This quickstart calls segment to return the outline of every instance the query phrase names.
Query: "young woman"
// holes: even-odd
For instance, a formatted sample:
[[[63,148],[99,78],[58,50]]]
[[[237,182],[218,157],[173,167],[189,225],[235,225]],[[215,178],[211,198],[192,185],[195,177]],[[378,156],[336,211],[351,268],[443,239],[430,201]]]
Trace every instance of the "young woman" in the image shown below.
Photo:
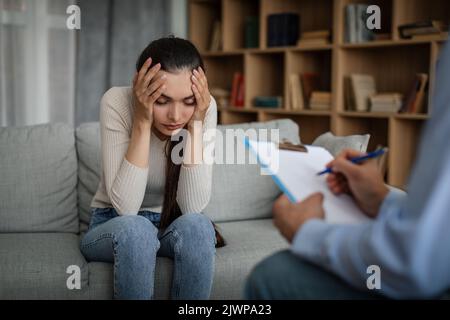
[[[212,222],[201,213],[209,201],[211,190],[212,165],[198,159],[204,148],[210,147],[203,137],[205,130],[215,129],[217,120],[217,106],[209,92],[202,59],[196,48],[187,40],[171,37],[153,41],[141,54],[137,62],[133,87],[114,87],[107,91],[102,98],[100,114],[102,154],[102,175],[100,184],[92,203],[92,216],[89,229],[81,241],[81,251],[89,261],[114,262],[114,299],[153,299],[156,255],[174,259],[174,264],[171,299],[207,299],[210,295],[214,270],[215,246],[223,246],[223,240],[215,231]],[[172,151],[178,142],[171,138],[185,128],[187,133],[181,154],[182,164],[172,160]]]

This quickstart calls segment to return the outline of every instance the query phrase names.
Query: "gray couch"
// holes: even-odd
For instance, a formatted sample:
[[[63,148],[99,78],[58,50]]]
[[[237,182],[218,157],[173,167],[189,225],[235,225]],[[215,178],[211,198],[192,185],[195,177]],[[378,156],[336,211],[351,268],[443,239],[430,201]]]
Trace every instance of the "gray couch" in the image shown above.
[[[100,169],[100,144],[98,123],[82,124],[75,132],[71,127],[61,124],[51,124],[20,128],[0,128],[0,299],[112,299],[113,273],[112,264],[86,261],[79,249],[79,243],[87,228],[90,218],[89,205],[98,185]],[[214,165],[212,197],[204,213],[217,223],[228,244],[217,250],[214,282],[211,299],[240,299],[246,277],[257,262],[278,250],[287,248],[288,244],[273,226],[271,218],[272,202],[279,196],[280,192],[270,177],[260,175],[258,165]],[[235,126],[218,126],[222,131],[227,128],[280,128],[280,139],[285,138],[299,144],[299,128],[293,121],[285,119],[263,123],[254,123]],[[167,258],[158,257],[155,278],[155,299],[168,299],[173,262]],[[81,289],[68,290],[66,282],[69,276],[66,269],[72,265],[79,266],[81,271]],[[366,150],[368,137],[356,148]],[[236,139],[238,145],[242,142]]]

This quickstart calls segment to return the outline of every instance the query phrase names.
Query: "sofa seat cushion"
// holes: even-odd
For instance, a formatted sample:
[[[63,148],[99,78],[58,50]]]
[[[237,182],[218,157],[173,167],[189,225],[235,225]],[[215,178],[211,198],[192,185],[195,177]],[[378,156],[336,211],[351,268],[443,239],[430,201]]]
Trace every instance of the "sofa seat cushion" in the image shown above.
[[[236,222],[219,223],[218,225],[227,242],[225,247],[217,249],[214,281],[211,295],[211,299],[242,299],[243,288],[246,278],[254,266],[265,257],[277,251],[288,248],[288,244],[273,225],[272,219],[261,219]],[[89,262],[89,284],[91,298],[103,299],[112,297],[113,283],[113,267],[111,263]],[[158,257],[155,275],[155,299],[169,299],[173,266],[172,260],[168,258]]]
[[[67,233],[2,233],[0,237],[0,299],[89,299],[88,280],[88,266],[79,249],[79,235]],[[79,266],[81,273],[81,289],[68,290],[67,279],[74,273],[67,273],[67,268],[72,265]]]

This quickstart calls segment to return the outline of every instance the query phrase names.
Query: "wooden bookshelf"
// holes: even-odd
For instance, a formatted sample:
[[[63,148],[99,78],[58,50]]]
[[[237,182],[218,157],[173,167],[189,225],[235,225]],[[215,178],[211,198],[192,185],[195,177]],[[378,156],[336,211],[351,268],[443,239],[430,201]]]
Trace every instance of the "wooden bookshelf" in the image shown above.
[[[398,25],[429,19],[450,21],[450,1],[446,0],[218,0],[189,0],[189,35],[204,57],[210,87],[231,88],[234,72],[242,72],[245,76],[245,107],[219,107],[219,121],[223,124],[232,124],[253,121],[264,121],[288,118],[299,124],[302,143],[310,143],[321,134],[331,130],[335,135],[371,134],[369,150],[380,144],[389,147],[386,181],[390,184],[404,189],[414,160],[421,131],[428,118],[428,114],[405,114],[353,112],[345,110],[344,77],[353,72],[369,73],[375,76],[378,91],[406,93],[415,74],[421,72],[430,74],[429,92],[426,106],[429,113],[432,108],[432,95],[435,85],[436,63],[446,39],[437,37],[415,40],[400,39]],[[328,29],[332,31],[332,40],[330,44],[268,48],[266,40],[268,14],[292,12],[301,14],[301,32]],[[320,74],[323,84],[332,94],[332,107],[330,111],[317,111],[309,110],[293,111],[290,107],[288,84],[289,74],[303,72],[315,72]],[[381,7],[382,33],[388,34],[388,39],[356,44],[344,43],[345,25],[345,6],[352,3],[371,3]],[[259,47],[246,49],[244,27],[246,16],[259,16]],[[252,105],[253,98],[258,95],[278,95],[283,97],[283,108],[257,108]],[[208,51],[213,23],[219,19],[222,23],[223,40],[221,51]]]

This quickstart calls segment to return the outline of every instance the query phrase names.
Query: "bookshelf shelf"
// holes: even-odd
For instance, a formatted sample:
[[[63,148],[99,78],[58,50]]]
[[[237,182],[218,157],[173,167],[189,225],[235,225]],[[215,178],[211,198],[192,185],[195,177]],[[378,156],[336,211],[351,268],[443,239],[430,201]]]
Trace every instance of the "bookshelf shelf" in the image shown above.
[[[339,115],[344,117],[363,118],[384,118],[386,119],[392,116],[394,116],[395,115],[391,113],[371,112],[356,112],[348,111],[344,111],[342,112],[338,112]]]
[[[414,39],[408,40],[403,39],[401,40],[383,40],[373,41],[365,43],[354,43],[350,44],[350,43],[341,44],[339,48],[347,49],[351,49],[353,48],[358,49],[384,47],[403,46],[407,46],[425,44],[429,44],[434,42],[438,42],[445,41],[444,39],[440,39],[436,38],[437,39],[429,38],[431,39],[415,40]]]
[[[397,119],[414,120],[425,120],[429,119],[429,115],[425,114],[397,114],[393,117]]]
[[[280,96],[284,97],[285,93],[284,83],[285,57],[285,52],[253,52],[245,55],[245,68],[244,72],[245,76],[245,106],[254,106],[253,99],[257,96]]]
[[[220,124],[228,124],[289,118],[299,124],[302,142],[310,143],[321,134],[331,130],[335,135],[371,134],[369,150],[381,145],[389,146],[386,181],[398,187],[404,187],[415,158],[419,136],[429,115],[423,114],[354,112],[346,110],[344,78],[352,73],[362,73],[374,75],[378,92],[397,92],[407,95],[417,72],[429,74],[429,88],[425,106],[429,113],[432,105],[432,93],[435,87],[436,63],[446,39],[440,35],[417,39],[401,39],[398,32],[398,25],[426,20],[450,20],[450,0],[372,0],[369,4],[375,4],[381,7],[381,33],[387,36],[382,40],[353,44],[345,43],[345,8],[347,4],[369,3],[365,0],[189,0],[189,35],[204,57],[210,86],[231,89],[234,72],[242,72],[245,77],[245,107],[219,107]],[[300,17],[300,32],[330,30],[332,37],[330,44],[300,45],[284,47],[267,47],[267,18],[270,14],[288,12],[298,13]],[[294,73],[317,72],[324,83],[324,88],[332,94],[332,107],[330,111],[292,110],[289,98],[289,76]],[[248,16],[259,16],[258,48],[245,48],[245,21]],[[278,95],[283,97],[282,108],[259,108],[253,106],[254,96]],[[223,34],[221,50],[210,51],[213,23],[221,19]]]
[[[222,111],[227,112],[244,113],[256,113],[261,111],[255,108],[251,108],[231,107],[219,107],[219,110]]]
[[[289,110],[279,109],[268,110],[264,109],[263,111],[266,113],[271,114],[291,115],[298,115],[317,116],[331,116],[331,111],[307,110],[297,110],[293,111]]]

